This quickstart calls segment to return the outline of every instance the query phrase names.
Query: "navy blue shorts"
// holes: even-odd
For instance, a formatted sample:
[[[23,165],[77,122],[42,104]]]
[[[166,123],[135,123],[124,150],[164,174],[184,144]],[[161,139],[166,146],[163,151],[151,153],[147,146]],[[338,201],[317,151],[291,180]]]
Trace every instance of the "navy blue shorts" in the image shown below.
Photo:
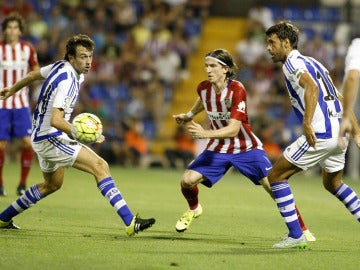
[[[219,153],[205,150],[188,166],[188,169],[196,171],[203,175],[205,180],[201,183],[208,187],[211,187],[222,178],[229,169],[232,166],[249,179],[256,185],[260,185],[259,181],[268,175],[268,171],[273,167],[264,150],[259,149],[250,150],[250,151],[234,154]]]
[[[1,121],[0,130],[0,140],[8,140],[11,138],[21,138],[26,137],[31,135],[31,130],[32,126],[30,108],[22,108],[20,109],[0,109],[0,117]]]

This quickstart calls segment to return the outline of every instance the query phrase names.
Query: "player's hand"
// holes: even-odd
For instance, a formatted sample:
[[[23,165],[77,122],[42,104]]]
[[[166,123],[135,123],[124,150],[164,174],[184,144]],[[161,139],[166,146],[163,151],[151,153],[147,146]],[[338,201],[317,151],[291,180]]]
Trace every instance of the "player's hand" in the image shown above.
[[[313,129],[311,125],[303,125],[304,132],[306,139],[306,140],[310,146],[316,148],[316,146],[317,138]]]
[[[2,88],[4,89],[0,90],[0,100],[2,100],[7,98],[12,95],[10,93],[10,88],[6,87],[8,88]]]
[[[354,135],[353,139],[358,148],[360,148],[360,134],[355,134],[357,135]]]
[[[94,143],[101,143],[105,141],[105,136],[104,135],[100,135],[96,142]]]
[[[192,120],[192,118],[190,118],[184,113],[180,113],[182,114],[173,115],[173,117],[177,124],[183,124]]]
[[[206,130],[204,130],[202,126],[194,121],[192,121],[188,126],[187,128],[193,139],[198,139],[207,138],[206,134]]]
[[[340,148],[344,149],[348,146],[348,134],[346,139],[344,136],[344,134],[352,132],[353,127],[352,126],[350,119],[347,117],[343,117],[341,122],[339,131],[338,144]],[[354,138],[354,140],[356,143],[355,139],[355,135]]]

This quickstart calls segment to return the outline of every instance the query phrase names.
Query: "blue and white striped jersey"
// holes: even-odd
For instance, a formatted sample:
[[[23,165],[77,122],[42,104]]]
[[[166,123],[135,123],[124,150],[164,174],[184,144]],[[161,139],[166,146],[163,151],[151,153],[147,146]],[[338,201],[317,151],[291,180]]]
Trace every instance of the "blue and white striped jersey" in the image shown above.
[[[335,87],[326,68],[314,58],[302,55],[298,50],[293,50],[288,56],[288,57],[282,68],[284,73],[287,87],[290,96],[291,104],[298,118],[302,123],[305,110],[305,103],[304,99],[305,89],[298,84],[301,76],[304,72],[308,72],[317,84],[319,89],[319,95],[317,104],[312,123],[316,137],[324,139],[338,137],[339,130],[342,114],[342,106],[338,98],[338,91]]]
[[[45,79],[38,98],[37,105],[33,114],[32,127],[32,140],[35,142],[55,136],[65,135],[63,132],[51,126],[50,122],[53,108],[61,108],[64,110],[65,114],[64,118],[69,121],[78,97],[80,86],[84,79],[84,75],[82,74],[78,75],[77,73],[70,63],[64,60],[62,60],[41,68],[40,70],[41,74]]]

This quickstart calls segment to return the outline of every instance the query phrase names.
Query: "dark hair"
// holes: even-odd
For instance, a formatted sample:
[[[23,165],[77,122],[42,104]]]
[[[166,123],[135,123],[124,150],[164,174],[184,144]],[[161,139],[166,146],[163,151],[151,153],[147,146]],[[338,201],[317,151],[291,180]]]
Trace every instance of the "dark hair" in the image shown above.
[[[11,13],[7,15],[4,19],[2,23],[2,31],[4,31],[7,27],[9,22],[15,21],[18,22],[19,27],[21,32],[23,33],[24,31],[25,23],[23,18],[19,13],[15,12],[11,12]]]
[[[289,39],[291,46],[293,49],[297,49],[299,37],[299,29],[290,23],[285,21],[281,21],[276,24],[270,27],[266,32],[266,36],[269,36],[273,34],[276,34],[280,40],[280,41],[284,41],[285,39]]]
[[[75,35],[68,39],[66,46],[66,53],[64,57],[65,60],[69,61],[69,56],[75,56],[76,54],[76,49],[78,46],[82,46],[89,50],[89,51],[93,51],[95,47],[95,43],[94,42],[89,36],[82,34],[77,34],[79,35]]]
[[[207,56],[213,57],[217,59],[221,62],[219,62],[221,65],[229,67],[229,71],[226,73],[226,77],[229,78],[233,76],[237,68],[237,66],[234,62],[232,56],[227,50],[223,49],[217,49],[212,51],[211,51],[206,54],[205,57],[209,57]],[[220,63],[222,62],[225,64]]]

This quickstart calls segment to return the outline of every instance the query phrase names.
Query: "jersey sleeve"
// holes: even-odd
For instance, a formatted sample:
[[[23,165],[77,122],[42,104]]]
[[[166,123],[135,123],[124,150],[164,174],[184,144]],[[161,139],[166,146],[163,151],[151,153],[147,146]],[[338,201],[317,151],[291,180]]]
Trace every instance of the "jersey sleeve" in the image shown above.
[[[49,74],[53,66],[53,64],[51,64],[40,68],[40,73],[43,78],[47,78],[47,77]]]
[[[31,68],[35,66],[39,65],[38,60],[37,54],[35,49],[33,45],[29,43],[26,44],[29,46],[30,50],[29,65]]]
[[[345,60],[345,72],[347,72],[350,70],[355,70],[353,69],[360,71],[360,38],[355,38],[351,43],[348,49],[348,51]]]
[[[74,92],[68,90],[73,88],[71,87],[72,82],[71,80],[63,79],[57,86],[57,90],[54,99],[53,107],[56,108],[60,108],[64,110],[65,112],[69,111],[74,97],[69,94]]]
[[[235,119],[244,122],[242,121],[247,121],[247,113],[246,94],[245,87],[240,84],[234,84],[234,88],[231,111],[230,116],[231,119]]]
[[[302,74],[307,71],[306,65],[305,65],[304,61],[301,60],[294,57],[290,58],[288,58],[282,68],[285,76],[289,81],[298,85],[299,85],[299,81],[301,77]]]

